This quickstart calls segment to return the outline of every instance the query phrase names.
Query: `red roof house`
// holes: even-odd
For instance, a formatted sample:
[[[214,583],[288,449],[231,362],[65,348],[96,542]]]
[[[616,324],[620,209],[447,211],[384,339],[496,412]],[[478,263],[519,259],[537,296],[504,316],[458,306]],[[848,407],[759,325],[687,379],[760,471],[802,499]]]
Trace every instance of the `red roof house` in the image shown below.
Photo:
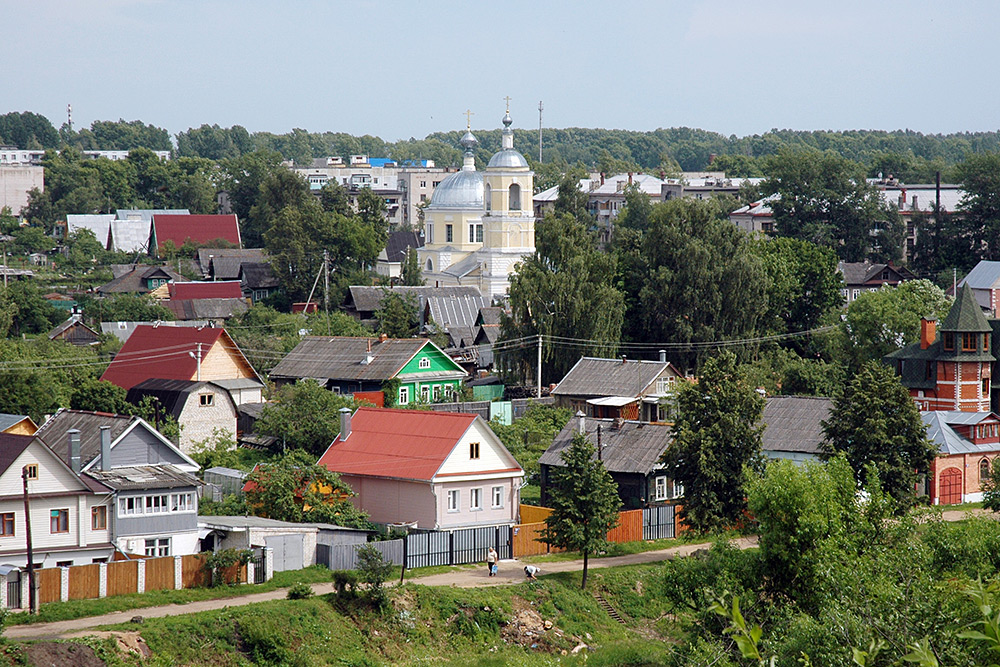
[[[237,247],[241,247],[241,237],[236,214],[224,215],[186,215],[154,214],[152,218],[150,247],[154,255],[166,241],[171,241],[177,249],[189,240],[199,245],[218,239],[224,240]]]
[[[252,384],[257,385],[256,400],[260,400],[260,388],[264,384],[230,336],[222,328],[202,327],[161,327],[154,325],[138,325],[100,378],[127,389],[150,379],[210,381],[225,387],[232,395],[235,389],[244,392]],[[245,395],[242,401],[233,395],[236,404],[255,400]]]
[[[240,281],[210,281],[208,282],[173,282],[168,284],[168,291],[170,299],[185,300],[219,298],[244,298]]]
[[[517,523],[520,482],[524,475],[522,468],[480,416],[469,414],[371,408],[362,407],[352,415],[346,408],[341,411],[341,432],[318,462],[339,475],[355,492],[352,502],[378,523],[414,523],[420,529],[449,529],[458,527],[508,525]]]

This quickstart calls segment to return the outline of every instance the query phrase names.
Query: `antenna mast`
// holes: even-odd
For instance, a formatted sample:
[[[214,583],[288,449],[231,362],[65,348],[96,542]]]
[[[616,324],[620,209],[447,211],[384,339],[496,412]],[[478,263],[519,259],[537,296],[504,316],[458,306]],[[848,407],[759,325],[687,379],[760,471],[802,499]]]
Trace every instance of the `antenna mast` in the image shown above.
[[[68,121],[67,119],[68,130],[72,133],[72,108],[71,104],[67,104],[67,113]]]
[[[539,101],[538,109],[539,113],[539,130],[538,134],[539,148],[539,163],[543,162],[542,161],[542,117],[543,105],[542,101]]]

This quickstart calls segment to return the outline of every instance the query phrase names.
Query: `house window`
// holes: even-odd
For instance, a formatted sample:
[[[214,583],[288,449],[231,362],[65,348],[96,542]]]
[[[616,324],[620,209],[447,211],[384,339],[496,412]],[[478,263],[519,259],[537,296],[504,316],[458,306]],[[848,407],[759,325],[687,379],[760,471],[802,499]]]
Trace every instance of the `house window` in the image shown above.
[[[201,407],[211,407],[214,403],[214,394],[199,394],[200,404]]]
[[[676,381],[676,377],[670,376],[671,377],[660,378],[657,380],[656,389],[656,394],[666,394],[672,391]]]
[[[659,476],[655,478],[655,490],[654,499],[657,501],[663,501],[668,499],[667,491],[667,478],[664,476]]]
[[[436,401],[440,400],[441,394],[441,385],[436,385],[434,386],[433,387],[433,399]]]
[[[990,380],[989,376],[982,379],[982,394],[984,397],[989,396],[990,390]]]
[[[39,475],[38,468],[38,464],[29,464],[23,467],[26,474],[26,478],[29,480],[37,480]]]
[[[983,350],[987,352],[990,348],[990,334],[983,334]]]
[[[672,498],[682,498],[684,495],[684,485],[674,480],[673,485],[672,492],[673,490]]]
[[[973,333],[964,332],[962,335],[962,352],[972,351],[976,351],[976,335]]]
[[[143,499],[141,496],[119,498],[119,516],[130,516],[142,514]]]
[[[475,240],[475,226],[474,224],[470,224],[468,230],[469,234],[468,235],[468,239],[470,243],[474,242]]]
[[[56,563],[56,567],[62,568],[64,567],[68,568],[73,566],[73,561],[71,560],[67,560],[69,561],[57,561]]]
[[[170,538],[155,538],[151,539],[146,539],[144,546],[144,555],[148,557],[161,557],[170,555]]]
[[[470,510],[482,510],[482,488],[475,488],[470,490]]]
[[[497,509],[503,507],[504,486],[493,486],[492,489],[492,508]]]
[[[420,387],[420,393],[421,401],[425,403],[429,402],[430,398],[430,388],[427,384]]]
[[[399,392],[398,403],[401,405],[405,405],[410,402],[409,395],[409,387],[400,387]]]
[[[15,536],[14,516],[15,516],[13,512],[9,512],[0,514],[0,536]]]
[[[453,242],[453,224],[446,224],[445,229],[446,227],[446,242],[449,243]]]
[[[431,365],[431,360],[427,357],[422,357],[418,363],[418,369],[430,369]]]
[[[154,496],[147,496],[145,499],[145,513],[150,514],[163,513],[168,511],[168,495],[156,495]]]
[[[931,361],[925,361],[925,380],[932,380],[934,377],[935,362]]]
[[[171,494],[171,511],[176,512],[194,511],[193,494],[189,493],[182,493],[180,494]]]
[[[422,188],[426,188],[426,181],[422,180],[421,182],[420,180],[420,187]]]
[[[861,290],[859,289],[853,289],[852,300],[858,298],[860,294]]]
[[[509,210],[521,210],[521,190],[518,184],[514,183],[509,188]]]
[[[988,480],[990,476],[991,466],[990,460],[985,458],[980,461],[979,466],[979,478],[981,486]]]
[[[944,349],[950,351],[954,350],[955,346],[954,333],[952,332],[943,332],[943,345]]]
[[[448,491],[448,512],[459,512],[460,492],[457,490]]]
[[[68,509],[50,510],[50,533],[65,533],[69,532],[69,513]]]
[[[470,445],[470,459],[480,459],[480,442],[471,442]]]
[[[92,522],[92,530],[105,530],[107,527],[107,506],[97,506],[92,508],[92,512],[91,516]]]

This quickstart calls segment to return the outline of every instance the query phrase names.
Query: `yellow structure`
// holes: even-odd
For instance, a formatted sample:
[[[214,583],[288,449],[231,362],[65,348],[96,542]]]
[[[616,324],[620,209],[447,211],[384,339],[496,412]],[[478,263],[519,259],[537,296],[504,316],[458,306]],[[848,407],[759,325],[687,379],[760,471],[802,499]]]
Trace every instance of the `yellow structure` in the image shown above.
[[[20,415],[0,414],[0,432],[16,435],[24,435],[31,436],[35,434],[38,429],[38,427],[29,416]]]

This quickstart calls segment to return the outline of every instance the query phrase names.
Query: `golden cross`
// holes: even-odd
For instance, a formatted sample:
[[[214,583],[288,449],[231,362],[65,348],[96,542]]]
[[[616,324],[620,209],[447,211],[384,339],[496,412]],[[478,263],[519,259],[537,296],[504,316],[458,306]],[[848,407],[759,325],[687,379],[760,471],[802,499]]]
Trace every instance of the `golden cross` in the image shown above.
[[[467,129],[471,131],[471,115],[475,115],[473,114],[475,113],[470,111],[472,110],[468,110],[463,114],[467,116]]]
[[[506,102],[506,110],[508,114],[509,112],[509,102],[510,102],[512,98],[509,96],[507,96],[504,98]]]

